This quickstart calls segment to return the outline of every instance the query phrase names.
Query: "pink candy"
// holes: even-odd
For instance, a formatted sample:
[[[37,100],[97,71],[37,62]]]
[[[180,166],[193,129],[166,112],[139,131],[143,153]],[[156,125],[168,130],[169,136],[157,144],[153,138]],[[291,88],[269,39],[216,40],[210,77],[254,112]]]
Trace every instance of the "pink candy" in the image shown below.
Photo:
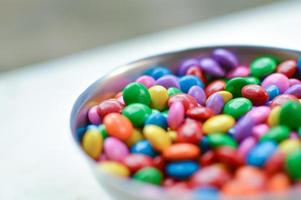
[[[265,89],[266,88],[271,85],[276,85],[279,89],[281,94],[285,92],[285,91],[289,86],[290,85],[289,80],[286,76],[280,73],[275,73],[268,76],[263,80],[262,85]]]
[[[256,139],[253,137],[249,137],[245,139],[244,139],[240,145],[239,146],[237,150],[238,157],[243,160],[247,155],[251,148],[255,146],[256,144]]]
[[[101,119],[97,111],[97,107],[99,106],[96,105],[92,107],[91,107],[88,112],[88,118],[91,123],[95,125],[99,125],[101,123]]]
[[[252,135],[258,140],[265,134],[268,132],[269,128],[266,124],[260,124],[258,125],[253,127],[252,130]]]
[[[144,75],[140,77],[135,81],[142,84],[146,87],[149,88],[155,85],[156,83],[155,79],[153,77],[146,75]]]
[[[182,103],[180,102],[174,102],[171,106],[168,112],[168,117],[167,119],[169,127],[174,130],[176,129],[183,123],[185,115],[184,111],[184,107]]]
[[[265,122],[265,121],[268,117],[271,110],[270,107],[266,106],[261,106],[257,107],[253,107],[246,115],[246,116],[250,117],[253,121],[255,125],[258,124]]]
[[[115,161],[122,162],[123,160],[129,153],[128,147],[123,142],[118,139],[113,137],[109,137],[108,139],[107,137],[104,143],[104,151],[106,156],[111,160]]]

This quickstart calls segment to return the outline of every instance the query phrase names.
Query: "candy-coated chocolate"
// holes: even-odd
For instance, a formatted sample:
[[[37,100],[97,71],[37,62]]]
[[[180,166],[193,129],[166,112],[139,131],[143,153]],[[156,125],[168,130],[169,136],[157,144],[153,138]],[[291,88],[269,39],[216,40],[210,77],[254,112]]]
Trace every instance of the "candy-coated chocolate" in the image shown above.
[[[176,140],[177,142],[188,143],[192,143],[197,144],[203,135],[202,128],[200,124],[195,120],[187,118],[184,122],[177,130],[177,136]]]
[[[173,75],[166,75],[156,80],[156,85],[158,85],[162,86],[167,89],[172,87],[176,88],[180,88],[179,81],[177,77]]]
[[[195,58],[190,58],[188,59],[182,60],[178,67],[177,72],[178,75],[180,76],[184,76],[190,68],[194,66],[198,66],[199,64],[199,60]]]
[[[212,54],[212,56],[221,66],[226,68],[231,69],[238,67],[239,61],[238,63],[238,59],[235,54],[226,49],[223,49],[219,48],[221,49],[215,49]]]
[[[254,125],[254,120],[251,118],[247,116],[243,116],[245,117],[240,118],[237,122],[233,128],[233,136],[236,140],[240,142],[241,141],[250,136],[251,136],[252,132],[252,129]]]
[[[284,173],[278,173],[269,178],[269,179],[267,183],[267,189],[272,192],[283,192],[289,189],[290,185],[291,184],[288,176]]]
[[[250,136],[246,138],[240,143],[240,144],[237,150],[237,157],[241,160],[245,160],[246,157],[251,149],[255,146],[257,141],[256,140],[254,137]]]
[[[152,167],[154,164],[152,158],[146,155],[140,154],[131,154],[124,158],[123,163],[127,166],[131,173],[134,173],[139,170],[145,167]]]
[[[202,121],[204,121],[213,116],[214,116],[214,113],[212,109],[204,107],[194,107],[196,108],[192,108],[188,110],[187,109],[186,115],[190,118]]]
[[[272,127],[277,126],[279,123],[279,117],[281,109],[281,107],[279,106],[277,106],[273,108],[270,113],[267,121],[269,126]]]
[[[212,150],[209,150],[204,153],[202,155],[200,159],[200,162],[199,162],[202,167],[211,165],[215,162],[216,162],[216,159],[215,154]]]
[[[279,120],[280,124],[290,127],[291,129],[295,129],[295,130],[300,127],[301,123],[301,103],[293,101],[287,101],[282,107],[279,116]]]
[[[226,83],[225,90],[229,92],[234,96],[232,97],[240,97],[242,96],[241,92],[242,88],[248,84],[249,84],[247,80],[245,78],[241,77],[239,77],[231,79]]]
[[[285,168],[288,173],[293,180],[297,181],[301,180],[301,169],[300,171],[301,165],[301,151],[300,149],[298,150],[293,152],[287,155],[285,162]]]
[[[301,97],[301,84],[296,84],[291,86],[283,93],[285,94],[289,94],[294,96],[300,99]]]
[[[186,179],[188,178],[199,169],[199,166],[197,162],[193,161],[178,161],[174,162],[170,162],[170,163],[166,165],[165,171],[167,175],[173,178],[180,179]]]
[[[148,69],[149,70],[145,71],[145,74],[151,76],[156,80],[163,76],[168,75],[173,73],[170,70],[164,66],[153,66],[155,67]]]
[[[179,89],[174,87],[170,87],[170,89],[169,87],[167,91],[168,93],[169,98],[170,97],[174,95],[184,93]]]
[[[133,178],[134,180],[148,183],[156,185],[160,185],[163,179],[163,175],[162,174],[158,169],[151,167],[145,167],[136,172],[133,176]]]
[[[271,110],[270,107],[266,106],[259,106],[257,107],[253,107],[245,116],[245,117],[249,117],[254,123],[254,125],[260,124],[265,122],[268,117]]]
[[[112,161],[104,161],[98,164],[97,165],[97,170],[99,170],[114,176],[127,177],[130,175],[130,172],[128,168],[124,165],[118,162]]]
[[[149,107],[143,104],[139,103],[134,103],[125,107],[122,112],[123,115],[128,118],[135,127],[141,127],[145,122],[147,118],[148,118],[152,111]]]
[[[299,139],[288,139],[286,140],[285,140],[279,144],[279,150],[284,153],[287,154],[289,154],[295,151],[300,149],[301,147],[301,141],[300,143]]]
[[[226,85],[225,81],[221,80],[218,80],[211,82],[205,89],[206,96],[208,97],[214,93],[219,91],[223,91],[225,89]]]
[[[163,151],[171,145],[171,139],[167,134],[165,130],[158,126],[154,125],[148,125],[143,128],[143,133],[145,137],[151,144],[154,148],[155,149],[161,152]]]
[[[154,157],[153,160],[154,167],[155,167],[160,170],[163,171],[164,171],[164,170],[166,163],[164,158],[162,157],[164,156],[158,155]]]
[[[225,133],[235,124],[235,120],[232,116],[223,114],[221,115],[217,115],[208,119],[203,125],[203,129],[204,133],[209,133],[220,132]]]
[[[188,94],[195,98],[200,105],[205,105],[206,99],[206,95],[203,89],[199,86],[195,85],[196,86],[193,86],[189,89]]]
[[[184,107],[182,103],[178,101],[179,102],[174,102],[170,107],[169,111],[168,112],[167,123],[168,121],[168,126],[173,130],[177,129],[184,121],[185,114]]]
[[[199,65],[194,65],[190,67],[189,67],[186,73],[186,75],[192,75],[197,77],[204,83],[208,82],[207,81],[207,79],[204,73],[201,69]]]
[[[224,113],[230,115],[235,118],[237,119],[239,118],[248,112],[252,107],[252,103],[249,99],[241,97],[239,98],[235,98],[226,103],[223,110]]]
[[[209,75],[213,76],[214,77],[223,77],[225,75],[225,71],[224,70],[214,59],[210,58],[202,58],[199,64],[202,70]]]
[[[106,100],[100,103],[97,108],[97,111],[101,118],[104,118],[107,114],[112,113],[121,113],[122,110],[124,106],[117,100],[115,99],[108,99],[110,100]]]
[[[127,106],[128,105],[134,103],[141,103],[147,105],[147,106],[150,105],[151,101],[151,97],[148,90],[143,84],[135,82],[128,84],[123,90],[123,99]]]
[[[298,101],[298,99],[293,95],[285,94],[281,94],[283,95],[280,95],[274,98],[273,101],[272,101],[270,106],[272,107],[270,108],[273,108],[277,106],[283,106],[286,102],[291,101],[299,102]]]
[[[176,141],[177,139],[177,132],[172,130],[168,130],[170,131],[167,131],[168,136],[171,138],[172,142]]]
[[[271,85],[265,88],[267,93],[268,93],[269,99],[267,100],[272,100],[280,94],[280,91],[278,87],[274,85]]]
[[[260,140],[260,138],[268,132],[270,127],[268,125],[264,124],[260,124],[255,126],[252,128],[252,136],[253,136],[257,139],[255,140]]]
[[[285,74],[284,75],[289,78],[293,76],[297,70],[297,62],[294,60],[288,60],[284,61],[277,66],[277,71],[276,69],[277,73]]]
[[[247,85],[242,88],[242,96],[252,101],[252,104],[256,106],[263,105],[268,101],[269,97],[269,96],[265,89],[262,87],[258,85],[256,85],[250,84],[252,85]]]
[[[260,141],[266,141],[270,140],[279,143],[288,138],[290,133],[290,129],[288,127],[284,126],[278,126],[271,128],[269,131],[260,138]]]
[[[230,136],[223,133],[212,133],[207,136],[209,144],[212,148],[215,148],[223,146],[228,146],[236,148],[237,146],[237,142],[231,137]]]
[[[97,159],[100,155],[102,151],[103,141],[103,139],[101,135],[98,131],[97,129],[88,129],[85,133],[82,140],[82,146],[85,152],[91,157],[95,159]]]
[[[156,84],[156,80],[152,77],[147,75],[142,75],[144,76],[140,76],[137,80],[136,78],[136,82],[143,84],[146,88],[149,88],[155,85]]]
[[[281,94],[285,92],[285,91],[289,86],[289,78],[284,75],[280,73],[273,73],[265,78],[261,83],[264,88],[267,88],[268,86],[273,85],[277,86],[279,89]]]
[[[216,92],[216,93],[222,96],[224,103],[226,103],[232,99],[233,97],[232,93],[231,93],[227,91],[220,91]]]
[[[102,136],[103,140],[104,139],[108,137],[108,134],[106,130],[104,125],[103,124],[98,126],[98,130]]]
[[[184,93],[188,93],[189,89],[193,86],[198,86],[202,88],[203,86],[204,88],[204,84],[198,77],[191,75],[186,75],[188,76],[184,76],[179,79],[180,88]]]
[[[105,139],[104,144],[104,151],[106,156],[111,160],[119,162],[122,162],[124,158],[128,156],[129,152],[129,151],[125,143],[124,143],[120,140],[116,138],[112,137],[109,137]]]
[[[197,101],[191,96],[187,94],[177,94],[172,96],[171,96],[168,101],[168,105],[169,107],[175,102],[181,102],[183,104],[185,111],[191,108],[197,107],[198,105]]]
[[[134,129],[132,134],[130,138],[127,140],[126,139],[126,144],[130,147],[131,147],[139,141],[143,140],[144,138],[140,130],[138,129]]]
[[[174,161],[181,160],[193,160],[197,158],[200,154],[200,149],[196,145],[188,143],[177,143],[179,144],[174,144],[170,146],[166,149],[164,150],[163,155],[165,159]]]
[[[149,115],[146,119],[144,123],[144,125],[156,125],[164,129],[167,129],[168,125],[166,117],[163,114],[159,112],[157,113],[153,113]]]
[[[97,125],[101,123],[101,119],[100,116],[97,111],[98,107],[97,109],[97,105],[92,107],[91,107],[88,112],[88,118],[90,122],[91,123]]]
[[[131,136],[133,132],[133,126],[129,119],[124,116],[117,113],[109,113],[104,119],[104,124],[109,135],[115,137],[124,141],[128,140]]]
[[[277,149],[277,145],[275,142],[271,141],[265,141],[258,144],[251,149],[247,156],[247,160],[246,161],[248,165],[250,165],[260,167],[264,166],[264,165],[266,162],[273,154],[276,150]]]
[[[232,78],[239,77],[247,77],[250,73],[250,71],[248,67],[246,66],[238,66],[238,67],[233,69],[228,72],[226,77],[230,79]]]
[[[274,72],[277,64],[275,60],[270,57],[260,57],[256,59],[250,64],[250,69],[251,75],[255,76],[256,77],[261,78],[266,76]]]
[[[220,94],[216,93],[215,93],[211,95],[210,95],[207,100],[206,103],[206,107],[211,109],[215,114],[217,114],[221,113],[222,110],[224,106],[224,102],[223,98]]]
[[[214,150],[214,153],[216,158],[219,162],[224,164],[227,166],[233,167],[235,168],[243,164],[243,160],[240,159],[237,155],[237,151],[235,148],[228,146],[222,146]]]
[[[143,154],[147,155],[151,157],[155,157],[156,155],[156,153],[150,142],[147,140],[141,140],[139,141],[133,145],[132,145],[131,149],[131,153],[134,154]]]
[[[151,105],[149,105],[153,108],[161,111],[162,110],[167,107],[167,102],[169,98],[167,91],[164,87],[159,85],[155,85],[148,89],[149,93],[151,97]]]
[[[272,174],[283,171],[284,170],[284,166],[286,157],[286,154],[284,152],[277,150],[267,161],[264,166],[264,170],[269,174]]]

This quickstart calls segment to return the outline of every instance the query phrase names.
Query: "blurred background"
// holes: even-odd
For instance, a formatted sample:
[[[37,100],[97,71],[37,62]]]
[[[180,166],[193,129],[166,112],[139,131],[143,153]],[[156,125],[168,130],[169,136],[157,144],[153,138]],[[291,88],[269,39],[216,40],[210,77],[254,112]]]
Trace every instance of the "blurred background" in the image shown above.
[[[230,13],[268,4],[277,0],[184,0],[84,0],[0,0],[0,72],[11,70],[31,64],[80,52],[89,49],[99,47],[146,34],[173,28],[215,17],[225,15]]]

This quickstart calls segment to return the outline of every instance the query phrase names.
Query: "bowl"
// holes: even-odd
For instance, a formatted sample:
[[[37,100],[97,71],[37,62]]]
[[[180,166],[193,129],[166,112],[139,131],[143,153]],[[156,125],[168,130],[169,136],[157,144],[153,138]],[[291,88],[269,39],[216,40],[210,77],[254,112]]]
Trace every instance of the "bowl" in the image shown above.
[[[272,55],[277,57],[281,60],[290,59],[296,59],[301,56],[301,51],[280,48],[259,46],[241,45],[237,46],[215,46],[194,48],[171,52],[145,58],[124,65],[114,70],[96,81],[83,92],[77,99],[74,105],[71,113],[70,122],[71,132],[75,141],[81,150],[83,155],[91,166],[97,180],[102,186],[113,198],[126,200],[129,199],[160,199],[164,200],[175,199],[210,199],[208,198],[202,198],[191,192],[184,192],[178,191],[168,192],[159,187],[130,180],[112,176],[96,169],[96,162],[84,153],[80,146],[79,135],[83,133],[83,128],[88,124],[87,115],[88,109],[101,101],[114,96],[117,92],[122,90],[125,85],[133,81],[147,69],[158,64],[162,64],[169,67],[170,70],[175,71],[179,62],[186,58],[208,56],[215,48],[224,48],[229,50],[236,54],[242,64],[247,63],[259,56],[264,55]],[[223,197],[223,199],[296,199],[300,199],[301,191],[296,188],[292,188],[288,192],[282,193],[265,193],[249,197],[244,196],[242,197]]]

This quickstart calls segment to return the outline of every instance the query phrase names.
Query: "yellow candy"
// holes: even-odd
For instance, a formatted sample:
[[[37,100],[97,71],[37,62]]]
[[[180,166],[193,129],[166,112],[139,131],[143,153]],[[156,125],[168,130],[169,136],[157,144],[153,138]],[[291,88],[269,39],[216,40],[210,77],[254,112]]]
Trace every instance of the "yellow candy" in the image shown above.
[[[294,151],[300,149],[301,145],[300,141],[296,139],[289,139],[287,140],[286,140],[280,143],[279,146],[280,151],[284,152],[286,154],[292,153]]]
[[[112,175],[124,177],[128,177],[130,174],[130,172],[128,168],[124,165],[120,163],[113,161],[103,161],[97,165],[97,170],[100,170]]]
[[[175,142],[177,135],[178,134],[174,131],[168,131],[167,133],[173,142],[174,140]]]
[[[212,117],[206,121],[203,125],[203,129],[204,133],[208,133],[221,132],[225,133],[235,124],[235,120],[232,116],[223,114],[219,115],[217,115],[213,117]]]
[[[133,133],[130,138],[126,141],[126,144],[130,147],[139,141],[144,139],[142,134],[140,130],[136,129],[134,129]]]
[[[153,125],[148,125],[144,127],[143,132],[145,137],[151,144],[155,149],[159,151],[163,151],[170,146],[172,142],[170,137],[165,130],[160,127]]]
[[[165,108],[169,97],[167,91],[164,87],[159,85],[155,85],[148,89],[149,92],[151,97],[151,107],[161,111]]]
[[[83,137],[82,144],[84,151],[90,156],[95,159],[97,159],[100,155],[102,150],[103,140],[102,136],[101,135],[98,131],[97,129],[90,129],[88,130],[87,130]]]
[[[277,126],[279,122],[279,116],[281,108],[278,106],[276,107],[274,107],[271,111],[268,118],[268,125],[271,127]]]
[[[218,91],[217,93],[221,95],[223,99],[224,103],[226,103],[233,98],[233,97],[232,93],[231,93],[227,91]]]

